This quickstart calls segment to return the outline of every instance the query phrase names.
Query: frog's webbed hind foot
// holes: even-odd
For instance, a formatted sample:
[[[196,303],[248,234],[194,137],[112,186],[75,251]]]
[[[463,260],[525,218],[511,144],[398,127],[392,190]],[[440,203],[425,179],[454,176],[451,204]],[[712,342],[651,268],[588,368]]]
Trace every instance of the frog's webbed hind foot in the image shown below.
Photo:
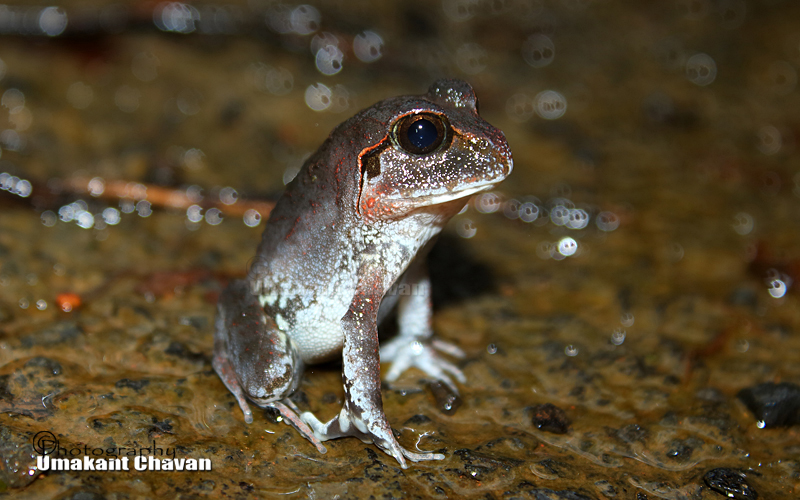
[[[297,415],[298,409],[290,400],[286,399],[281,402],[275,402],[269,403],[263,406],[273,408],[279,411],[285,422],[296,429],[302,436],[312,443],[321,454],[325,454],[327,450],[310,426]]]
[[[318,438],[314,435],[314,431],[298,416],[298,409],[288,398],[281,401],[275,401],[261,404],[255,403],[259,406],[265,408],[272,408],[278,411],[281,415],[285,423],[295,428],[300,434],[314,445],[319,452],[324,454],[328,451]],[[215,355],[212,361],[213,366],[227,388],[232,392],[244,415],[244,421],[248,424],[252,424],[254,420],[252,411],[249,406],[247,399],[227,359],[219,355]]]
[[[346,404],[339,414],[326,423],[322,423],[312,412],[302,412],[301,419],[313,429],[314,436],[321,441],[350,436],[359,438],[366,443],[373,443],[395,458],[405,470],[408,466],[405,459],[415,462],[434,460],[443,460],[445,456],[439,453],[428,452],[418,453],[412,452],[404,448],[398,443],[385,419],[379,419],[370,426],[359,416],[349,410]]]
[[[393,382],[410,367],[416,367],[432,378],[442,382],[456,394],[460,393],[450,377],[453,377],[462,384],[466,382],[466,377],[457,366],[443,358],[439,353],[441,352],[456,358],[461,359],[465,357],[463,351],[455,345],[436,339],[424,339],[410,338],[401,336],[392,340],[380,348],[381,362],[392,362],[389,370],[384,379],[389,382]]]

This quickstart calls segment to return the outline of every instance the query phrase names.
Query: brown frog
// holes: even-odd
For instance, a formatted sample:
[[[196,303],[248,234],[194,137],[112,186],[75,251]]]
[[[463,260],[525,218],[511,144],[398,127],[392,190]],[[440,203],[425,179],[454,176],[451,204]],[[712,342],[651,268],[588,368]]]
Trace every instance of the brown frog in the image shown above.
[[[385,379],[392,381],[412,365],[457,391],[450,377],[466,382],[462,372],[438,353],[464,356],[456,346],[432,340],[430,286],[424,260],[427,249],[449,219],[463,208],[471,195],[492,188],[512,171],[512,156],[503,133],[480,118],[473,89],[461,80],[439,80],[424,95],[392,97],[371,106],[338,126],[290,183],[269,218],[254,263],[246,279],[232,282],[218,300],[213,366],[240,405],[247,423],[254,421],[246,399],[262,407],[273,407],[322,453],[326,453],[321,441],[350,435],[376,444],[406,468],[406,459],[415,461],[444,459],[441,453],[414,453],[402,447],[394,437],[381,402],[380,361],[393,363]],[[288,398],[300,383],[304,365],[325,361],[342,355],[345,402],[339,414],[324,424],[308,411],[299,415],[296,407]],[[395,339],[379,347],[377,324],[397,305],[400,331]],[[409,294],[396,293],[400,289],[414,291]]]

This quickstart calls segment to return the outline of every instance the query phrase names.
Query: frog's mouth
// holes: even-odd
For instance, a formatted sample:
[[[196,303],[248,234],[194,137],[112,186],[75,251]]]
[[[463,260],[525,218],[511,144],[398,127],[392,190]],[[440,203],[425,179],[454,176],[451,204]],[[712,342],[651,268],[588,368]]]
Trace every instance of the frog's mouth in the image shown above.
[[[417,206],[428,206],[435,205],[470,197],[478,193],[492,189],[500,181],[492,181],[482,185],[477,186],[473,185],[459,190],[449,191],[437,194],[424,195],[416,197],[406,198],[402,200],[413,204]]]

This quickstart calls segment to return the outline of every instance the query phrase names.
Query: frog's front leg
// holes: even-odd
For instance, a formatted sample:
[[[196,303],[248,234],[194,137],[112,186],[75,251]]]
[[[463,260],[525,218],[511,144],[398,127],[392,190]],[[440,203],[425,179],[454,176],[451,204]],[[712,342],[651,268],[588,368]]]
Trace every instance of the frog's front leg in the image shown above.
[[[297,416],[298,408],[287,398],[298,386],[302,372],[302,362],[290,338],[278,328],[273,319],[265,314],[262,307],[246,280],[235,280],[222,292],[218,304],[218,311],[215,325],[213,366],[225,385],[235,397],[243,412],[246,424],[253,423],[253,418],[247,399],[264,408],[270,407],[279,411],[287,423],[294,427],[322,453],[327,451],[307,425]]]
[[[399,334],[390,341],[381,346],[380,351],[381,360],[393,363],[384,379],[390,382],[396,380],[404,371],[413,366],[423,371],[431,377],[444,383],[458,395],[458,391],[448,375],[451,375],[463,384],[467,380],[460,369],[440,356],[436,349],[457,358],[464,358],[464,353],[457,346],[441,341],[432,339],[433,331],[431,325],[432,318],[431,285],[424,259],[417,258],[406,272],[402,283],[394,288],[394,293],[398,293],[398,320]]]
[[[347,436],[357,437],[366,442],[373,442],[397,460],[403,468],[407,468],[406,458],[413,461],[442,460],[444,455],[436,453],[414,453],[400,446],[393,434],[383,409],[381,391],[379,345],[377,327],[378,310],[384,289],[381,273],[370,273],[371,278],[360,282],[349,309],[341,321],[344,336],[343,355],[343,378],[345,393],[345,402],[339,414],[323,425],[311,412],[302,413],[301,417],[314,431],[315,436],[322,441]]]

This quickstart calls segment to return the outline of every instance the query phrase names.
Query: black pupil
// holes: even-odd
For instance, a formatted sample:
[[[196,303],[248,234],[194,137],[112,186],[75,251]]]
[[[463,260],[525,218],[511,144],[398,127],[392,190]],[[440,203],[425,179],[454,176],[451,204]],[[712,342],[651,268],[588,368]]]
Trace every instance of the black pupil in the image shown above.
[[[433,143],[437,141],[438,135],[438,131],[436,126],[432,122],[424,118],[422,118],[415,121],[408,129],[407,135],[410,143],[420,150],[424,150],[430,147]]]

